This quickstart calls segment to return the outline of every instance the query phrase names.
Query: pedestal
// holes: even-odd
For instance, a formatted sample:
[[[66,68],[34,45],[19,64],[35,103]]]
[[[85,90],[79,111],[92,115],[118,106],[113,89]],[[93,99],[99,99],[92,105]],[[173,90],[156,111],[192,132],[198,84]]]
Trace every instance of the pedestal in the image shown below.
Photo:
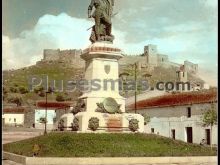
[[[90,89],[82,95],[79,99],[83,100],[85,104],[84,111],[77,114],[75,116],[79,121],[79,132],[94,132],[88,128],[89,120],[94,117],[99,119],[99,127],[96,132],[131,132],[129,128],[129,121],[132,119],[137,119],[139,127],[138,132],[144,132],[144,117],[138,114],[131,114],[125,113],[125,98],[119,94],[119,65],[118,60],[123,57],[121,50],[113,45],[112,43],[104,42],[96,42],[83,51],[81,58],[86,61],[85,74],[85,78],[90,84]],[[93,85],[94,80],[97,84]]]

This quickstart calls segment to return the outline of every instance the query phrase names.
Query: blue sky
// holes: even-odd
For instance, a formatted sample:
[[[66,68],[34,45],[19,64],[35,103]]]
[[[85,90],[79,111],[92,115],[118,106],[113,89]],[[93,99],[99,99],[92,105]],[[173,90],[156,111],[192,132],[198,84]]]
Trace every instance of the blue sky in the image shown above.
[[[217,85],[217,0],[140,0],[136,1],[132,0],[117,0],[115,4],[114,12],[120,12],[113,18],[113,33],[116,38],[114,43],[122,49],[127,54],[138,54],[143,53],[144,46],[150,44],[156,44],[160,53],[169,55],[170,60],[174,62],[181,63],[187,60],[198,63],[201,77],[206,80],[210,85]],[[90,44],[89,39],[90,31],[85,30],[94,24],[93,20],[87,18],[87,11],[89,0],[9,0],[3,0],[3,69],[19,68],[31,65],[42,58],[43,49],[75,49],[73,48],[82,49],[86,47]]]

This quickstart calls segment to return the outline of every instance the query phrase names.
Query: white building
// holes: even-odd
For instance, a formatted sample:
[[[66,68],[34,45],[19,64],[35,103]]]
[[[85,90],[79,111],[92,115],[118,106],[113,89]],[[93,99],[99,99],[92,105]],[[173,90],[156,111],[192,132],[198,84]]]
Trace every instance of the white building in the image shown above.
[[[7,108],[3,109],[2,120],[2,124],[5,126],[23,126],[24,124],[24,119],[25,109],[21,107],[16,107],[14,108]]]
[[[34,127],[37,129],[45,129],[45,125],[42,121],[41,118],[45,119],[46,115],[46,109],[47,111],[47,129],[50,130],[55,129],[56,125],[55,125],[56,123],[63,114],[69,113],[69,112],[71,108],[73,103],[71,102],[54,102],[48,101],[47,103],[44,101],[39,101],[38,103],[37,101],[37,106],[35,110],[35,122]]]
[[[185,93],[171,94],[152,98],[138,102],[137,105],[138,108],[137,113],[150,116],[150,121],[145,127],[145,133],[154,133],[163,136],[191,143],[195,143],[199,144],[204,138],[207,142],[207,144],[210,144],[210,139],[212,140],[212,144],[217,144],[217,126],[213,126],[212,136],[211,138],[210,127],[203,127],[201,118],[204,112],[211,108],[212,103],[217,107],[217,95],[217,91],[211,90],[206,91],[192,92]],[[133,105],[127,109],[133,109]],[[215,110],[217,111],[216,107]]]

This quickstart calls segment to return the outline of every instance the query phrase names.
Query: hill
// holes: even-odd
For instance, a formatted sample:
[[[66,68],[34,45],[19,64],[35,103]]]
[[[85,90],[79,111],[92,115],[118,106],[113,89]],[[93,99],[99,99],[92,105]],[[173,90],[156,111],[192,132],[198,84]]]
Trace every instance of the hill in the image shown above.
[[[40,63],[32,66],[19,69],[15,70],[3,71],[3,77],[4,103],[6,104],[10,95],[19,94],[23,101],[23,104],[26,104],[27,100],[34,101],[41,100],[44,95],[40,96],[33,92],[28,92],[28,81],[29,77],[34,76],[40,76],[47,75],[50,83],[51,80],[56,80],[57,82],[62,80],[65,82],[71,80],[77,80],[84,77],[84,68],[80,69],[65,63],[58,61],[54,61],[52,62]],[[152,76],[149,80],[151,86],[155,86],[157,82],[163,81],[164,82],[171,82],[169,81],[176,82],[176,72],[177,68],[175,67],[163,68],[165,67],[157,67],[148,73],[152,75]],[[61,92],[61,94],[67,96],[68,101],[76,99],[81,93],[79,90],[74,92]],[[120,72],[124,71],[129,72],[130,76],[129,75],[130,79],[134,79],[134,71],[131,67],[127,66],[127,67],[120,70]],[[203,81],[192,74],[188,74],[189,80],[192,81]],[[48,95],[48,100],[55,100],[58,93]],[[142,75],[146,72],[143,70],[138,72],[138,79],[143,79]],[[132,91],[127,94],[127,96],[133,96],[135,91]],[[23,87],[23,90],[19,89]],[[141,91],[138,92],[141,93]]]

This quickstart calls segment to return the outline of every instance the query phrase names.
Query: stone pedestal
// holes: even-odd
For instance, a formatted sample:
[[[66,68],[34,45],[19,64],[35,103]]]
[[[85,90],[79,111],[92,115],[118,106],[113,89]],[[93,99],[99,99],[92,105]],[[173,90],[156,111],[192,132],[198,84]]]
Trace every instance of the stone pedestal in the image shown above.
[[[123,57],[120,49],[116,47],[111,43],[105,42],[96,42],[83,51],[81,58],[86,61],[85,74],[85,80],[90,82],[90,89],[82,95],[79,99],[82,99],[84,101],[85,105],[84,111],[77,114],[75,116],[79,121],[79,132],[93,132],[88,128],[89,120],[94,117],[99,119],[99,129],[95,132],[131,132],[128,127],[129,127],[129,120],[136,119],[140,122],[138,123],[139,127],[138,132],[144,132],[144,117],[138,114],[131,114],[125,113],[125,98],[119,94],[119,65],[118,60]],[[92,89],[91,90],[91,86],[95,88],[96,90]],[[99,84],[99,88],[97,88],[97,84]],[[94,82],[92,86],[92,81]],[[116,109],[118,105],[118,110]],[[95,86],[94,84],[95,80]]]

